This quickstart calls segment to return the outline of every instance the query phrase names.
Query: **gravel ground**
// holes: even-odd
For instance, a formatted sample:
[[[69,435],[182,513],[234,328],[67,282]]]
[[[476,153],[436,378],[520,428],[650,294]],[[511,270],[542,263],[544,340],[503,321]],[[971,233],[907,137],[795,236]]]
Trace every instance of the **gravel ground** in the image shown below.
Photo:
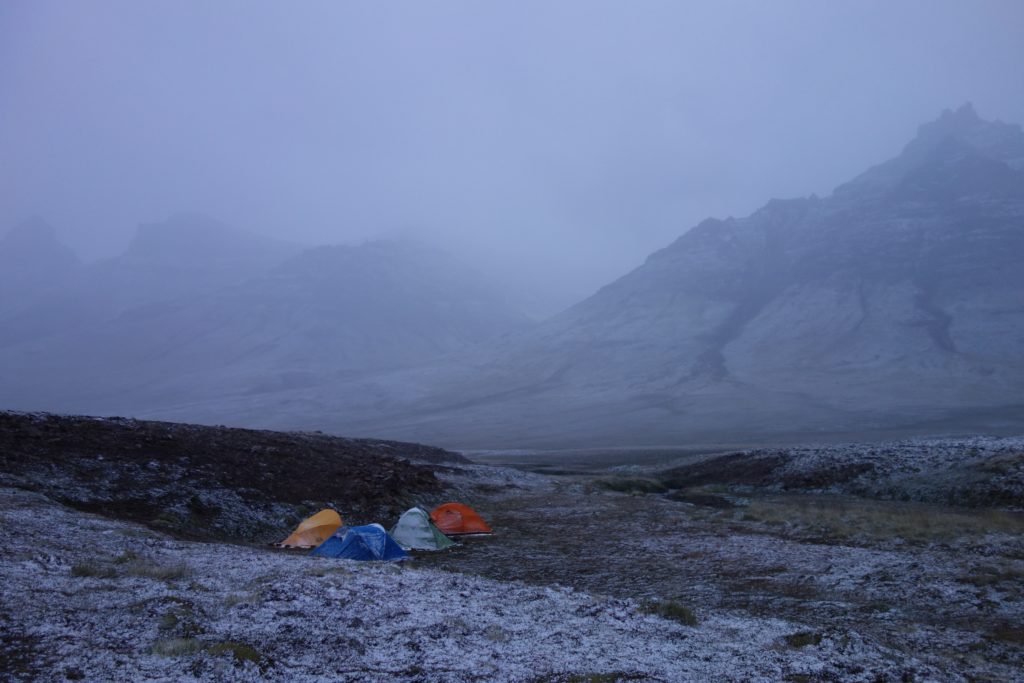
[[[9,680],[137,681],[141,680],[436,681],[568,681],[578,675],[605,674],[604,680],[719,681],[840,680],[964,680],[842,627],[812,633],[806,623],[704,608],[695,627],[647,613],[634,600],[589,594],[562,586],[537,586],[518,581],[499,581],[422,568],[422,558],[405,567],[332,560],[244,547],[175,540],[143,527],[68,509],[36,493],[0,488],[0,518],[6,533],[0,560],[0,669]]]
[[[822,490],[814,493],[744,488],[746,499],[713,487],[708,499],[738,503],[719,508],[677,502],[671,494],[627,494],[610,492],[597,485],[605,475],[550,477],[501,469],[502,489],[479,484],[478,503],[500,534],[472,540],[446,554],[424,557],[421,564],[503,580],[521,580],[540,585],[561,584],[594,594],[630,599],[671,599],[692,608],[699,618],[724,613],[799,621],[818,634],[853,633],[889,648],[895,662],[928,662],[938,680],[1019,680],[1024,662],[1024,515],[1018,512],[955,507],[930,503],[869,499]],[[871,480],[886,488],[909,472],[920,483],[920,473],[943,469],[969,471],[980,463],[1009,462],[1015,469],[1021,440],[974,439],[963,441],[915,441],[862,447],[867,461],[877,463]],[[789,454],[785,471],[792,476],[823,470],[832,452],[817,453],[810,446]],[[856,446],[832,447],[838,467],[857,463]],[[472,477],[441,477],[473,496]],[[969,453],[966,463],[954,463],[957,453]],[[489,468],[480,468],[476,477],[484,482]]]
[[[601,461],[603,471],[556,476],[474,464],[423,461],[441,488],[409,503],[442,497],[470,502],[495,526],[495,536],[468,538],[444,553],[421,553],[403,567],[326,560],[254,546],[184,540],[144,526],[71,509],[39,491],[0,487],[0,522],[6,534],[0,559],[0,678],[15,680],[272,680],[517,681],[648,680],[681,681],[1024,681],[1024,518],[1017,506],[1022,439],[967,439],[763,450],[686,459],[669,470]],[[65,498],[68,486],[107,495],[105,486],[64,473],[55,488],[42,478],[31,485]],[[619,493],[606,486],[617,477],[658,485],[646,493]],[[658,478],[667,471],[699,485],[665,491]],[[990,501],[1002,510],[978,508],[984,490],[1000,491]],[[952,492],[969,494],[962,505],[937,504]],[[278,536],[291,529],[278,519]]]

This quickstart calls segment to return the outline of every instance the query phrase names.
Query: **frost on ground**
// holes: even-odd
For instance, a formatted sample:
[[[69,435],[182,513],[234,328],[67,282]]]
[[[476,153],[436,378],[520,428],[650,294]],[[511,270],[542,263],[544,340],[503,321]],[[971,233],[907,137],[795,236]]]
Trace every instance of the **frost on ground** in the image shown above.
[[[914,439],[878,444],[836,444],[748,450],[696,459],[661,473],[660,478],[671,489],[710,484],[742,485],[792,491],[841,493],[885,500],[917,501],[974,507],[998,507],[1024,509],[1024,437],[979,437]]]
[[[1024,648],[1024,440],[975,438],[765,449],[679,459],[668,467],[642,466],[634,453],[603,453],[600,471],[573,466],[553,475],[466,463],[448,453],[413,445],[149,423],[5,414],[11,426],[0,434],[0,498],[0,677],[27,680],[500,680],[542,682],[590,680],[739,681],[997,681],[1021,679]],[[391,522],[412,503],[429,506],[456,499],[477,507],[498,533],[465,540],[446,552],[421,554],[407,567],[356,564],[249,546],[185,541],[186,537],[256,543],[287,534],[301,508],[338,504],[351,520]],[[311,452],[339,470],[320,481],[313,500],[302,478],[292,490],[273,485],[273,471],[307,461]],[[168,526],[162,512],[181,510],[181,524]],[[130,521],[115,521],[87,514],[99,512]]]
[[[859,680],[958,679],[843,627],[815,630],[785,619],[746,616],[736,611],[700,610],[696,627],[650,614],[633,600],[595,596],[568,588],[504,582],[411,566],[364,564],[230,545],[179,541],[139,526],[70,510],[37,493],[0,488],[0,519],[6,535],[0,553],[0,661],[4,675],[15,680],[135,681],[139,680],[438,681],[561,681],[578,674],[616,674],[636,680],[701,681]]]
[[[562,583],[583,591],[629,598],[670,599],[700,611],[782,619],[804,624],[816,635],[840,628],[891,650],[896,661],[921,661],[938,671],[921,679],[997,681],[1021,679],[1024,650],[1024,498],[1017,491],[1024,474],[1024,439],[973,438],[913,440],[889,443],[797,447],[680,458],[669,468],[613,465],[614,455],[604,452],[596,459],[604,468],[585,472],[581,455],[571,475],[543,478],[547,482],[536,489],[524,479],[512,494],[492,497],[485,509],[501,536],[420,560],[422,564],[479,574],[500,580],[521,579],[540,585]],[[619,463],[635,462],[635,453],[623,453]],[[643,454],[648,462],[661,455]]]

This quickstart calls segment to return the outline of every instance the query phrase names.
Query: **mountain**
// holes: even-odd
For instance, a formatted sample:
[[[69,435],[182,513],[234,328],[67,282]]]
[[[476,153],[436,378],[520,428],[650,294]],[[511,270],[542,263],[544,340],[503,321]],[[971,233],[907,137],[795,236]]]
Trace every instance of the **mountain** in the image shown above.
[[[56,242],[52,229],[37,221],[21,227],[12,234],[33,235],[20,237],[18,244],[31,246],[31,255],[25,256],[26,247],[0,251],[0,260],[6,254],[41,284],[27,291],[23,286],[10,305],[0,308],[0,347],[33,342],[55,334],[67,334],[94,326],[102,326],[130,309],[160,304],[236,284],[263,272],[298,252],[298,247],[233,228],[201,214],[181,213],[162,222],[142,225],[124,253],[117,257],[82,266],[69,250]]]
[[[313,387],[367,373],[414,366],[525,325],[528,320],[511,308],[483,277],[443,253],[420,246],[382,242],[353,247],[324,247],[306,250],[260,274],[229,286],[209,284],[213,276],[231,272],[222,265],[250,267],[255,261],[251,255],[239,260],[228,247],[220,257],[204,247],[202,259],[194,261],[167,244],[168,237],[143,237],[121,258],[122,268],[107,272],[149,286],[146,276],[128,277],[130,264],[164,265],[153,277],[169,289],[165,301],[123,308],[120,313],[95,324],[10,346],[0,354],[0,404],[17,408],[138,414],[182,406],[202,417],[211,414],[200,405],[219,406],[226,395],[253,399],[291,389]],[[170,295],[188,273],[205,274],[207,286],[187,294]],[[187,236],[178,236],[173,244],[189,242]],[[213,261],[218,270],[201,269]],[[103,292],[111,280],[101,281]]]
[[[44,292],[63,285],[78,272],[81,264],[74,251],[60,242],[53,227],[38,218],[34,218],[16,226],[0,238],[0,315],[19,308]]]
[[[981,120],[968,104],[923,126],[899,156],[865,172],[827,197],[772,201],[748,218],[704,221],[631,272],[560,315],[523,334],[444,364],[301,395],[308,412],[278,418],[362,433],[413,437],[452,446],[635,445],[758,440],[883,432],[1021,428],[1024,424],[1024,305],[1024,137],[1019,126]],[[261,413],[241,402],[222,408],[238,420]]]
[[[322,429],[431,442],[453,447],[610,446],[769,441],[1024,428],[1024,279],[1018,274],[1024,253],[1024,135],[1019,126],[982,120],[968,104],[923,126],[900,154],[837,188],[830,196],[772,201],[748,217],[706,220],[594,295],[542,324],[530,326],[487,287],[484,279],[431,251],[387,243],[310,250],[244,282],[155,306],[131,308],[86,333],[12,346],[0,356],[0,404],[272,427]]]

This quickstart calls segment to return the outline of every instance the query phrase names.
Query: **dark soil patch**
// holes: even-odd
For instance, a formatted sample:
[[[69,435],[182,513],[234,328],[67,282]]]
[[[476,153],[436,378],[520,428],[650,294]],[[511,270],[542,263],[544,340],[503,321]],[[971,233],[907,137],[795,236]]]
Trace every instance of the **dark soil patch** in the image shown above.
[[[690,504],[719,509],[730,509],[739,507],[735,501],[726,496],[700,491],[688,491],[677,491],[672,493],[667,496],[669,499]]]
[[[187,536],[244,540],[268,540],[280,534],[282,515],[291,523],[321,507],[337,507],[346,519],[370,521],[379,514],[391,515],[406,509],[416,497],[440,492],[442,487],[431,466],[409,461],[465,462],[461,455],[419,444],[335,437],[317,433],[288,433],[146,421],[0,412],[0,480],[8,484],[38,491],[79,509],[144,523]]]
[[[40,665],[40,654],[36,638],[10,630],[8,622],[0,615],[0,674],[4,680],[17,681],[27,681],[38,680]]]
[[[875,470],[872,463],[863,462],[838,465],[788,475],[782,478],[782,484],[784,489],[824,489],[837,484],[842,484],[852,481],[861,475]]]
[[[782,455],[760,455],[756,453],[736,453],[711,458],[695,463],[665,470],[660,476],[661,481],[670,488],[676,489],[719,484],[755,486],[767,486],[777,483],[776,471],[787,461]]]
[[[808,490],[825,489],[835,485],[848,483],[873,470],[874,466],[867,462],[836,465],[800,472],[782,474],[782,468],[790,459],[785,453],[758,450],[749,452],[728,454],[665,470],[658,478],[671,489],[713,485],[766,487],[780,487],[787,490]]]
[[[662,483],[654,479],[639,477],[612,477],[610,478],[600,479],[595,482],[597,486],[605,490],[628,493],[664,493],[667,489]]]

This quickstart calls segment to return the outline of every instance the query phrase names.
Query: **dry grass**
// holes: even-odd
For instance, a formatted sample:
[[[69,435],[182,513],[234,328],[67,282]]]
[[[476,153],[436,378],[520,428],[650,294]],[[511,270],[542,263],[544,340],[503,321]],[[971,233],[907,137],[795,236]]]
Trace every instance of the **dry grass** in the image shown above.
[[[251,594],[239,593],[230,593],[224,599],[224,607],[232,607],[235,605],[241,605],[255,602],[255,600]]]
[[[108,561],[100,562],[81,562],[74,564],[71,568],[71,575],[76,577],[113,579],[124,576],[145,578],[168,581],[183,578],[191,575],[191,570],[185,563],[178,563],[170,565],[161,564],[138,557],[135,553],[128,551]]]
[[[114,559],[114,563],[120,565],[129,563],[138,560],[138,554],[130,550],[124,552],[118,556]]]
[[[261,666],[265,664],[265,658],[261,653],[251,646],[242,643],[230,641],[215,643],[208,648],[208,652],[213,656],[217,656],[226,654],[230,654],[238,664],[248,662]]]
[[[813,600],[821,598],[822,594],[818,587],[811,583],[794,581],[776,580],[765,578],[751,578],[751,579],[738,581],[732,585],[734,589],[750,593],[762,595],[769,595],[798,600]]]
[[[792,648],[801,648],[810,645],[819,645],[823,637],[820,634],[812,632],[800,632],[785,636],[784,639],[787,645]]]
[[[977,538],[991,533],[1024,534],[1024,514],[992,510],[944,509],[928,504],[870,500],[835,496],[801,496],[791,495],[753,499],[744,515],[744,520],[758,522],[812,532],[822,536],[841,539],[864,537],[871,539],[889,539],[898,538],[915,543],[944,542],[964,537]]]
[[[957,577],[957,581],[979,587],[986,587],[1007,584],[1014,589],[1024,585],[1024,568],[1010,561],[995,561],[995,562],[974,567],[971,572]]]
[[[192,638],[167,638],[156,640],[152,646],[152,653],[158,655],[168,657],[175,657],[192,655],[198,652],[203,648],[203,644],[199,640]]]
[[[186,577],[191,575],[191,570],[185,563],[178,563],[171,565],[165,565],[153,562],[141,560],[135,560],[127,564],[125,574],[131,576],[158,580],[169,581]]]
[[[114,578],[118,575],[113,568],[93,563],[76,563],[71,568],[71,575],[75,577],[86,578]]]
[[[690,626],[697,626],[698,620],[694,612],[689,608],[675,601],[669,600],[645,603],[642,607],[643,611]]]
[[[307,573],[311,576],[319,577],[323,577],[331,574],[344,576],[352,574],[351,570],[343,566],[331,566],[325,563],[321,563],[320,565],[309,569]]]

